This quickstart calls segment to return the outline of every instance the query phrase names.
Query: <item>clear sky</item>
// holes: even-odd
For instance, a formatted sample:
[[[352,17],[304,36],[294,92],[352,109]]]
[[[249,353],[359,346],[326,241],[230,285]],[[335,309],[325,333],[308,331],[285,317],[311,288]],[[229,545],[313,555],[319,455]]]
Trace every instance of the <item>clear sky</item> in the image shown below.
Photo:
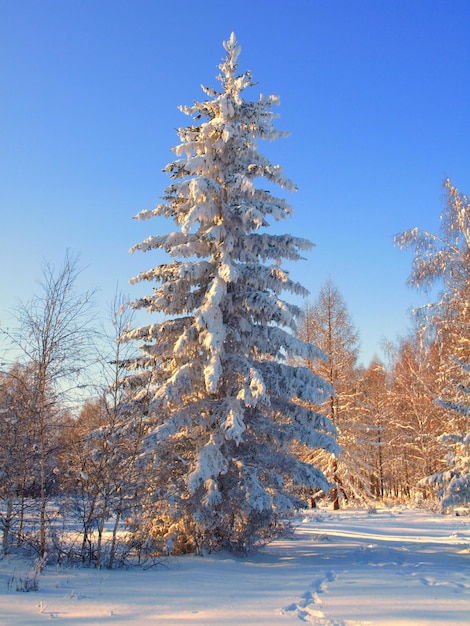
[[[290,137],[260,148],[296,182],[300,191],[290,196],[295,216],[275,229],[308,238],[316,244],[306,261],[290,266],[291,275],[310,289],[312,301],[329,276],[343,296],[361,339],[363,363],[367,364],[384,340],[396,340],[409,326],[408,309],[424,299],[405,285],[413,256],[392,246],[393,235],[415,225],[437,233],[443,202],[442,181],[448,176],[461,192],[470,194],[470,2],[466,0],[245,0],[166,1],[160,0],[0,0],[0,324],[12,324],[9,312],[19,298],[27,300],[36,287],[43,258],[59,266],[67,248],[81,256],[81,288],[98,287],[100,310],[105,311],[117,288],[135,298],[138,288],[128,285],[129,278],[159,262],[149,254],[128,255],[130,246],[162,228],[161,224],[131,220],[140,210],[154,208],[169,180],[161,171],[171,157],[170,148],[178,143],[175,129],[190,122],[176,107],[203,98],[200,84],[217,87],[217,66],[225,54],[221,44],[234,31],[242,47],[240,70],[251,69],[259,85],[246,96],[257,99],[259,92],[281,96],[279,127],[292,133]]]

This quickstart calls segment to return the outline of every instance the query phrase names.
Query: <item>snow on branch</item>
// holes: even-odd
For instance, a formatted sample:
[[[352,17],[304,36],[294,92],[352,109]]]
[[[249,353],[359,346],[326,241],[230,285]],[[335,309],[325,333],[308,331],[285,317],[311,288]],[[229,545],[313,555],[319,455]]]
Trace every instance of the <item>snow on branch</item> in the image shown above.
[[[290,399],[297,398],[302,401],[309,402],[319,405],[323,403],[329,397],[334,394],[334,390],[329,384],[306,367],[296,367],[280,363],[270,362],[266,362],[259,365],[270,394]]]
[[[188,476],[188,488],[191,494],[194,494],[200,484],[212,479],[216,478],[221,474],[225,472],[227,468],[227,461],[221,452],[220,447],[216,444],[213,436],[211,434],[209,441],[201,450],[198,457],[195,468]]]

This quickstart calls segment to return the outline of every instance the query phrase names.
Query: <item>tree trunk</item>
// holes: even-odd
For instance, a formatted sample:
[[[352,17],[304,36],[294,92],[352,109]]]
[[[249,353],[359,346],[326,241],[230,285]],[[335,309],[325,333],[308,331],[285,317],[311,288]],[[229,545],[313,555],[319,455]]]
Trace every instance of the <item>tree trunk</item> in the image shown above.
[[[106,496],[103,505],[103,507],[98,526],[98,535],[97,548],[96,561],[95,565],[98,569],[101,565],[102,539],[108,506],[108,496]]]
[[[338,464],[337,463],[337,459],[335,458],[333,462],[333,480],[335,484],[335,486],[332,490],[333,500],[333,508],[334,510],[338,510],[340,509],[339,498],[339,491],[337,486],[339,481],[339,479],[337,473]]]
[[[17,547],[19,547],[21,543],[23,532],[24,523],[25,505],[25,492],[26,470],[23,476],[21,487],[21,495],[20,514],[19,525],[17,537]]]
[[[117,537],[117,533],[121,517],[122,511],[122,496],[120,500],[119,506],[116,513],[116,517],[113,529],[111,546],[110,551],[110,555],[108,565],[108,569],[112,569],[114,562],[116,550]]]
[[[16,489],[16,482],[12,488],[7,500],[7,504],[3,527],[2,551],[5,556],[9,551],[9,544],[11,525],[13,514],[13,507]]]
[[[46,479],[45,472],[45,459],[46,455],[45,448],[44,418],[41,415],[40,420],[41,425],[40,440],[41,457],[40,460],[40,558],[44,560],[46,553],[46,488],[45,483]]]

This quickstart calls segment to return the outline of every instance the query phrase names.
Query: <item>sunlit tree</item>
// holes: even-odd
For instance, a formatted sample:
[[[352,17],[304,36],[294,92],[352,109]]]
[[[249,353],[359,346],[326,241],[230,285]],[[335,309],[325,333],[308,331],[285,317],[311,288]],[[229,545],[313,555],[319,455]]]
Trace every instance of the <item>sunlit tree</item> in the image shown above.
[[[332,494],[335,509],[339,508],[340,498],[363,497],[368,490],[368,462],[365,455],[361,454],[360,448],[364,440],[364,430],[358,404],[358,378],[357,361],[359,342],[358,334],[352,322],[345,301],[338,290],[329,279],[321,289],[313,305],[306,305],[302,324],[299,329],[300,338],[319,347],[326,357],[307,361],[306,364],[314,374],[323,378],[331,385],[332,392],[314,409],[326,413],[338,431],[338,443],[341,448],[341,453],[331,455],[324,451],[309,454],[309,458],[320,465],[333,485]]]
[[[461,380],[455,382],[457,399],[450,400],[440,399],[439,402],[443,408],[451,413],[451,431],[443,433],[438,439],[446,450],[445,462],[446,466],[442,471],[436,472],[422,481],[425,484],[429,485],[435,490],[443,512],[458,506],[467,506],[470,502],[470,384],[470,363],[456,362],[461,369]]]
[[[359,380],[359,402],[362,430],[359,436],[364,444],[360,448],[362,454],[370,466],[370,492],[374,497],[383,498],[389,489],[390,475],[390,430],[389,426],[391,417],[387,379],[387,371],[382,362],[375,359],[361,374]]]
[[[458,401],[457,395],[453,400],[450,395],[458,389],[453,383],[460,373],[457,363],[468,362],[470,355],[470,202],[447,178],[444,184],[446,191],[446,204],[441,216],[441,227],[438,235],[416,228],[410,229],[395,237],[395,241],[401,248],[414,248],[414,259],[409,282],[412,286],[425,288],[436,287],[440,290],[437,299],[418,310],[417,320],[422,327],[417,334],[418,342],[411,346],[406,361],[413,376],[414,388],[420,387],[420,401],[410,405],[404,399],[407,413],[414,412],[416,420],[421,424],[426,423],[425,432],[419,433],[423,465],[422,469],[428,475],[437,472],[435,450],[442,442],[442,437],[452,432],[449,412],[443,413],[433,401],[445,397],[447,402]],[[406,388],[412,390],[412,380],[407,380]],[[419,373],[414,372],[418,367]]]
[[[2,549],[4,554],[8,553],[13,538],[18,542],[21,536],[25,510],[26,493],[30,490],[37,475],[37,460],[36,447],[38,443],[37,430],[34,419],[34,410],[31,404],[33,383],[31,373],[19,364],[14,364],[11,369],[0,373],[0,499],[4,504],[0,510],[0,525],[3,534],[2,541]]]
[[[140,212],[138,219],[164,217],[173,219],[179,229],[169,234],[151,236],[133,249],[145,252],[164,249],[173,260],[143,272],[133,280],[154,283],[152,293],[137,300],[133,306],[153,314],[155,321],[126,334],[125,339],[141,342],[141,356],[129,365],[136,377],[128,383],[136,387],[135,402],[147,401],[148,434],[144,448],[158,478],[153,496],[152,531],[164,537],[167,549],[211,549],[225,546],[242,550],[274,532],[277,514],[299,504],[286,486],[287,479],[316,488],[327,488],[327,483],[319,469],[294,457],[287,444],[296,438],[312,447],[336,451],[329,420],[301,406],[298,399],[321,403],[330,392],[328,384],[308,369],[289,365],[285,356],[296,353],[311,359],[319,353],[315,347],[294,338],[299,308],[280,297],[284,291],[304,297],[306,290],[291,278],[281,264],[282,259],[297,260],[312,245],[302,238],[269,233],[272,220],[282,220],[293,212],[287,201],[256,185],[261,180],[289,191],[296,189],[280,168],[258,152],[258,140],[273,140],[285,135],[273,126],[273,109],[279,98],[270,96],[253,101],[244,98],[244,91],[255,85],[249,71],[238,73],[239,46],[233,34],[224,45],[227,54],[220,67],[220,90],[203,88],[206,99],[180,110],[193,120],[177,132],[181,143],[174,148],[175,158],[164,170],[172,179],[162,202],[152,211]]]
[[[125,363],[131,356],[128,346],[117,340],[129,329],[132,319],[132,310],[126,305],[122,296],[116,296],[111,309],[111,331],[106,330],[102,338],[97,359],[101,366],[99,378],[95,387],[96,397],[85,402],[78,417],[68,423],[62,443],[61,461],[58,474],[62,491],[62,513],[67,528],[71,524],[81,529],[81,540],[70,556],[98,567],[113,567],[120,546],[122,555],[127,548],[118,542],[118,531],[124,519],[130,516],[136,504],[136,494],[143,492],[142,479],[136,466],[143,434],[142,414],[134,415],[127,411],[129,392],[122,379],[125,374]],[[113,531],[106,538],[105,527],[106,523]]]
[[[412,287],[428,289],[436,285],[440,290],[437,301],[429,303],[418,311],[420,320],[432,331],[445,352],[457,358],[465,360],[470,357],[470,203],[466,195],[462,195],[448,178],[444,184],[446,191],[446,205],[441,214],[441,226],[439,235],[416,228],[409,229],[395,237],[395,243],[402,248],[414,248],[414,258],[409,283]]]
[[[3,330],[3,334],[9,339],[19,356],[19,361],[27,368],[32,380],[30,404],[34,411],[33,417],[38,435],[37,447],[38,453],[37,461],[39,492],[39,534],[38,547],[41,558],[46,555],[47,486],[49,459],[55,448],[55,439],[68,393],[79,386],[82,373],[91,361],[91,329],[93,292],[79,293],[75,287],[80,273],[76,259],[67,254],[63,266],[56,270],[49,264],[44,264],[39,290],[29,301],[20,303],[16,309],[17,328],[11,332]]]
[[[389,399],[391,411],[389,427],[391,434],[390,448],[394,450],[394,462],[392,470],[392,481],[395,495],[410,497],[419,480],[439,469],[442,450],[436,437],[445,429],[445,414],[434,401],[439,388],[439,379],[440,359],[438,347],[433,343],[426,340],[418,327],[409,337],[401,341],[396,351],[391,372],[391,380],[389,392]]]

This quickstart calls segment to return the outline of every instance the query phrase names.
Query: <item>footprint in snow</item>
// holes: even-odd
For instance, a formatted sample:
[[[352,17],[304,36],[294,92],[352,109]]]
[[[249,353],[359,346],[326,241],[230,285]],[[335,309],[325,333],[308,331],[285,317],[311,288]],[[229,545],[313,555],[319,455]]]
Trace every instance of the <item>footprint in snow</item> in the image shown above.
[[[419,582],[425,586],[440,587],[449,587],[454,588],[455,592],[459,592],[462,590],[466,590],[467,587],[464,584],[452,581],[451,582],[447,581],[438,581],[432,578],[426,577],[420,576],[422,577],[418,577]]]
[[[320,596],[326,591],[328,582],[334,581],[337,577],[335,573],[331,571],[327,571],[324,576],[317,579],[312,582],[313,592],[308,590],[302,594],[301,599],[298,603],[293,603],[283,608],[280,612],[285,613],[295,614],[299,620],[313,624],[321,624],[326,626],[335,622],[325,621],[324,614],[321,609],[322,603]]]

